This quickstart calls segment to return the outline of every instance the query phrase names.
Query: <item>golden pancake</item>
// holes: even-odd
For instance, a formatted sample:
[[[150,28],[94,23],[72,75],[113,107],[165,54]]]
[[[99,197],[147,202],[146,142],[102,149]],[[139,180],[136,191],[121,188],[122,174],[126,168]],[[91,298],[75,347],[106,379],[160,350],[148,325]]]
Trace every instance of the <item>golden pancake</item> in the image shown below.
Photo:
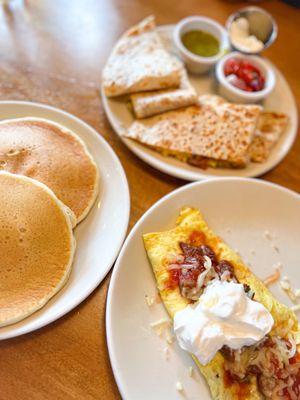
[[[45,184],[55,193],[58,198],[74,212],[78,223],[86,216],[94,202],[98,191],[98,174],[96,165],[82,140],[69,130],[62,126],[47,120],[34,118],[25,118],[0,121],[0,168],[6,171],[31,177]]]
[[[0,252],[1,256],[0,263],[0,326],[5,326],[21,320],[42,307],[52,297],[59,291],[66,281],[69,275],[75,249],[75,241],[73,237],[72,226],[75,221],[72,211],[56,198],[53,192],[43,184],[30,178],[5,172],[0,172]]]

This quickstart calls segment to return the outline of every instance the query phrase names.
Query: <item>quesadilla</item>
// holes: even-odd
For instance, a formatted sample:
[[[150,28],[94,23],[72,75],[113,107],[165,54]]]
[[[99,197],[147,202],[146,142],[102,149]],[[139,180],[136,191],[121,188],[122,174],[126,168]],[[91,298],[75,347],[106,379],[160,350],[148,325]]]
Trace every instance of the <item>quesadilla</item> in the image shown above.
[[[1,255],[0,264],[0,326],[5,326],[20,321],[45,305],[62,287],[67,281],[71,268],[75,247],[75,242],[72,229],[76,220],[71,210],[62,203],[47,186],[31,178],[1,171],[0,176],[0,251]]]
[[[47,185],[63,203],[67,205],[75,213],[78,223],[86,216],[94,203],[98,190],[98,173],[96,165],[86,146],[82,140],[70,130],[58,124],[48,120],[35,118],[24,118],[0,121],[0,166],[2,170],[31,177]]]
[[[242,168],[246,166],[249,161],[248,149],[254,135],[258,117],[262,108],[255,105],[241,105],[226,103],[216,106],[201,104],[191,106],[133,122],[123,136],[135,140],[160,152],[164,155],[170,155],[189,163],[204,168],[208,166],[217,167],[227,167]]]
[[[155,20],[152,15],[135,26],[129,29],[120,39],[114,48],[104,68],[102,78],[103,88],[106,96],[111,97],[130,93],[180,87],[180,73],[181,67],[174,61],[169,53],[164,48],[160,38],[155,29]]]
[[[196,341],[199,355],[192,354],[194,360],[207,382],[213,399],[219,400],[300,399],[300,335],[298,322],[294,313],[287,307],[276,300],[268,289],[243,263],[239,256],[234,252],[209,228],[199,210],[186,207],[180,213],[175,228],[167,231],[143,234],[145,248],[154,273],[160,296],[168,313],[175,322],[174,327],[176,334],[176,320],[182,312],[195,309],[199,305],[203,307],[203,298],[208,290],[212,291],[214,287],[229,286],[239,290],[242,299],[241,303],[232,303],[235,297],[223,298],[223,309],[218,311],[224,320],[224,330],[219,329],[217,316],[207,319],[208,324],[202,331],[204,346],[199,346],[200,336],[197,330],[202,322],[201,313],[188,314],[187,322],[192,326],[188,339]],[[243,336],[252,339],[250,328],[260,317],[250,319],[248,323],[235,325],[235,329],[229,324],[232,317],[236,313],[240,319],[239,312],[244,303],[250,303],[271,318],[271,330],[256,344],[246,345],[241,348],[231,348],[226,345],[215,347],[212,359],[205,364],[199,360],[206,352],[212,337],[216,338],[214,343],[220,344],[226,336],[230,339]],[[222,296],[215,292],[206,305],[209,310],[213,309]],[[238,308],[230,313],[232,304]],[[247,319],[248,312],[244,312],[243,316]]]
[[[285,114],[281,113],[263,111],[258,119],[258,123],[253,140],[249,148],[249,153],[252,161],[258,163],[266,161],[272,149],[278,141],[281,135],[287,126],[288,124],[288,118]]]
[[[186,71],[181,63],[180,87],[176,89],[171,89],[141,93],[131,95],[131,99],[134,112],[137,118],[144,118],[175,109],[196,104],[198,99],[196,91],[190,83]]]
[[[285,129],[288,123],[288,118],[285,114],[276,112],[262,111],[259,116],[254,136],[249,148],[250,161],[259,163],[266,161],[269,156],[272,149],[278,141],[281,135]],[[226,100],[219,96],[209,94],[200,96],[199,100],[201,104],[205,104],[214,106],[218,106],[226,103]]]

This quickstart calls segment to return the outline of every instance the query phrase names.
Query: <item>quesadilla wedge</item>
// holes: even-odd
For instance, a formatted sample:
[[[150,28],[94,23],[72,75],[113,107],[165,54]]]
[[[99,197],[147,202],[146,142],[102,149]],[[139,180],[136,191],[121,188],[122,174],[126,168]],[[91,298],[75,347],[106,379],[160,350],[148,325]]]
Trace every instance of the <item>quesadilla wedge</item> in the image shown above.
[[[186,71],[181,63],[177,59],[176,61],[181,65],[180,86],[176,89],[168,89],[160,91],[155,91],[135,94],[131,95],[131,99],[134,112],[137,118],[146,118],[157,114],[187,106],[193,105],[197,103],[198,99],[197,93],[189,81]]]
[[[206,380],[214,400],[252,400],[264,398],[268,400],[285,399],[299,399],[300,393],[300,359],[299,348],[300,338],[298,322],[293,312],[284,305],[280,304],[263,284],[243,263],[239,256],[228,247],[207,225],[200,212],[196,209],[186,207],[181,211],[175,228],[164,232],[148,233],[143,235],[144,245],[155,276],[159,293],[170,316],[176,320],[176,316],[180,313],[200,302],[208,288],[212,288],[214,282],[241,287],[245,297],[256,306],[262,308],[272,316],[273,321],[272,330],[257,343],[237,349],[233,349],[227,346],[220,348],[206,365],[200,363],[199,358],[192,354],[193,358]],[[226,334],[230,336],[240,333],[231,329]],[[208,306],[213,308],[214,302]],[[199,350],[205,352],[205,348]]]
[[[249,155],[252,162],[260,163],[266,161],[269,156],[272,149],[278,141],[281,135],[285,129],[288,123],[288,117],[282,113],[267,111],[262,111],[259,116],[254,136],[249,148]],[[219,96],[207,94],[209,95],[202,95],[199,99],[200,103],[213,106],[219,106],[226,103],[226,100]]]
[[[259,163],[266,161],[269,156],[271,151],[275,145],[278,141],[281,135],[284,131],[288,124],[288,118],[285,114],[281,113],[263,111],[258,119],[258,123],[253,140],[249,148],[250,158],[251,156],[251,161]]]
[[[137,25],[129,29],[120,39],[114,48],[103,71],[102,81],[105,94],[109,97],[117,96],[130,93],[180,87],[180,71],[181,67],[175,62],[170,55],[164,48],[159,36],[156,31],[155,20],[152,15],[142,21]]]
[[[242,168],[246,166],[249,161],[248,149],[254,135],[258,117],[262,107],[254,105],[240,105],[225,103],[217,106],[201,104],[167,112],[150,118],[134,121],[123,136],[133,139],[158,151],[165,155],[173,156],[182,161],[204,168],[208,166]]]

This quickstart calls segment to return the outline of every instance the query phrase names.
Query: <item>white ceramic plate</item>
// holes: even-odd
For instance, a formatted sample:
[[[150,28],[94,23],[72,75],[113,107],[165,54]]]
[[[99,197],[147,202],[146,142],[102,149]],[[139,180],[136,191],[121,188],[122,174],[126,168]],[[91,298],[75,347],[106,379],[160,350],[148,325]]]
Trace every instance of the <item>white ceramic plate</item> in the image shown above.
[[[187,180],[193,181],[218,176],[230,176],[253,177],[260,176],[276,166],[286,155],[294,142],[297,133],[298,121],[296,102],[289,86],[282,74],[272,65],[276,75],[276,85],[274,90],[263,104],[265,109],[285,113],[290,117],[289,125],[272,151],[271,155],[265,163],[251,163],[244,169],[217,169],[209,168],[205,170],[200,169],[179,161],[171,157],[165,157],[150,149],[122,136],[122,132],[129,127],[133,120],[133,117],[126,103],[119,99],[108,99],[104,94],[102,88],[102,95],[103,105],[107,116],[113,128],[130,150],[147,163],[161,171],[173,176]],[[209,93],[215,94],[218,92],[216,82],[212,73],[209,75],[189,75],[190,80],[199,95]],[[168,50],[175,53],[172,42],[173,25],[159,26],[157,29],[165,45]]]
[[[49,301],[46,306],[31,316],[16,324],[0,328],[0,340],[24,334],[44,326],[60,317],[75,307],[93,291],[106,275],[113,263],[121,247],[127,230],[129,215],[130,203],[128,185],[123,169],[116,155],[104,139],[91,127],[79,119],[61,110],[45,105],[30,102],[2,101],[0,105],[0,120],[9,118],[32,117],[46,118],[70,128],[84,140],[98,167],[100,176],[100,189],[98,197],[89,215],[75,228],[75,234],[77,245],[73,267],[69,280],[60,292]]]
[[[300,287],[299,267],[300,219],[300,196],[282,187],[258,180],[242,178],[216,178],[187,185],[171,193],[156,203],[139,221],[128,236],[115,265],[108,293],[106,321],[108,347],[114,374],[122,397],[127,400],[159,400],[192,399],[211,400],[209,390],[189,355],[179,348],[177,344],[168,345],[165,339],[156,334],[150,323],[168,316],[162,304],[158,304],[148,307],[145,301],[145,295],[153,296],[156,292],[154,277],[142,243],[142,234],[154,231],[160,231],[173,228],[180,209],[186,205],[200,208],[210,226],[234,249],[238,249],[244,261],[247,262],[257,276],[263,279],[274,272],[273,264],[281,262],[283,266],[282,274],[290,277],[293,288]],[[290,306],[290,300],[281,290],[278,284],[273,284],[270,289],[280,301]],[[175,390],[176,381],[182,382],[184,389],[184,397]],[[190,377],[188,371],[189,366],[194,366],[194,377]],[[169,346],[169,360],[165,359],[164,350]],[[266,232],[271,233],[271,239],[267,238]]]

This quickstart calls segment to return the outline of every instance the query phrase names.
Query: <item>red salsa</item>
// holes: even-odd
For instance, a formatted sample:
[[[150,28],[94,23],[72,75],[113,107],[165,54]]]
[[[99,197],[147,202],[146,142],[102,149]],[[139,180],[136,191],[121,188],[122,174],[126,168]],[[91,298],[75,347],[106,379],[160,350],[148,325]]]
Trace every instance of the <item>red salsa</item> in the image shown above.
[[[239,58],[231,58],[226,61],[224,68],[224,73],[228,81],[234,86],[244,91],[250,92],[254,92],[261,91],[265,86],[265,79],[263,75],[259,69],[254,65],[247,61]]]
[[[206,240],[205,234],[199,231],[193,231],[189,237],[188,243],[180,242],[179,245],[182,253],[178,255],[179,259],[175,259],[168,263],[168,270],[169,274],[168,278],[165,282],[165,288],[172,289],[179,287],[181,295],[191,300],[196,300],[206,285],[204,279],[200,286],[199,285],[198,277],[206,270],[205,264],[209,258],[211,265],[210,275],[206,276],[208,280],[218,277],[220,278],[226,276],[228,280],[236,281],[232,265],[227,260],[218,260],[217,257],[212,248],[205,244]]]

